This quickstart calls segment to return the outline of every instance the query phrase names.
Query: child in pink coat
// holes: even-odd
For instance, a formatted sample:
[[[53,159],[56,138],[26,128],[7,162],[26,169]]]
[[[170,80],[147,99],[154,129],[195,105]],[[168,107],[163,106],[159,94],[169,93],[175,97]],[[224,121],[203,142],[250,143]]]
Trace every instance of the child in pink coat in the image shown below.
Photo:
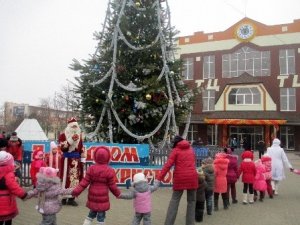
[[[261,160],[264,165],[266,170],[265,175],[267,187],[267,192],[270,198],[272,199],[273,197],[273,192],[271,183],[272,179],[272,160],[270,156],[267,153],[265,154],[261,157]]]
[[[126,193],[122,193],[119,197],[119,198],[124,199],[134,199],[133,203],[135,212],[135,215],[132,222],[132,225],[136,225],[140,224],[143,219],[143,225],[151,225],[151,213],[152,209],[151,198],[151,193],[157,190],[159,186],[160,182],[159,181],[155,181],[153,186],[150,186],[147,179],[143,173],[138,173],[134,175],[133,180],[133,185],[134,189],[130,192]]]
[[[265,174],[266,170],[264,165],[262,164],[261,160],[258,160],[255,162],[256,172],[255,178],[253,186],[254,190],[254,199],[256,202],[257,196],[257,191],[259,191],[260,192],[259,201],[263,201],[265,191],[267,190],[267,182],[266,184]]]
[[[228,204],[227,185],[227,179],[226,177],[228,168],[229,160],[228,158],[227,160],[227,154],[223,153],[219,153],[215,155],[214,166],[215,177],[214,194],[214,210],[218,212],[218,205],[219,193],[222,196],[224,209],[228,209]]]

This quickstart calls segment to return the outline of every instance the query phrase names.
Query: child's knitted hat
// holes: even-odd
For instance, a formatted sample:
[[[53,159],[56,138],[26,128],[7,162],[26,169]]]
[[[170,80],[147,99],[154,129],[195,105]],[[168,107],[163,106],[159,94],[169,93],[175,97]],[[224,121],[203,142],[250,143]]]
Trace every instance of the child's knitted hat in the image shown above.
[[[252,151],[247,150],[243,152],[241,156],[243,160],[244,159],[248,158],[252,160],[253,160],[254,156]]]
[[[39,159],[40,157],[40,156],[44,154],[42,150],[35,150],[33,153],[33,159]]]
[[[205,159],[203,159],[202,164],[213,164],[213,159],[209,157]]]
[[[50,151],[51,151],[56,148],[57,148],[57,146],[55,142],[53,141],[51,141],[50,144]]]
[[[200,175],[204,175],[204,173],[202,167],[201,166],[197,168],[197,173]]]
[[[38,172],[46,177],[50,178],[57,177],[57,174],[59,170],[57,169],[55,169],[51,167],[42,167],[38,170],[40,171]]]
[[[232,154],[232,149],[228,147],[226,147],[225,149],[224,147],[224,152],[228,154]]]
[[[0,166],[14,165],[14,160],[13,156],[9,153],[5,151],[0,151]]]
[[[133,180],[133,184],[135,184],[139,182],[143,182],[147,181],[147,180],[144,174],[142,173],[138,173],[134,175]]]
[[[271,161],[271,157],[266,153],[261,157],[261,161],[264,162]]]

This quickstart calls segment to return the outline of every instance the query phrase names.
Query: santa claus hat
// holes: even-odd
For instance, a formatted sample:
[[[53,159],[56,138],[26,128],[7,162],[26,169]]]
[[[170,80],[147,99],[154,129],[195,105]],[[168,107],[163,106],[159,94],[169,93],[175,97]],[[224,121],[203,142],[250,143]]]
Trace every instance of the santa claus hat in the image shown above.
[[[51,151],[55,148],[57,148],[57,144],[53,141],[51,141],[50,144],[50,151]]]
[[[14,165],[14,160],[13,156],[9,153],[5,151],[0,151],[0,166]]]
[[[77,122],[77,119],[74,117],[72,117],[68,119],[67,122],[69,124],[75,122]]]
[[[42,150],[35,150],[33,153],[33,158],[35,159],[39,159],[39,156],[44,154]]]
[[[57,174],[59,170],[51,167],[42,167],[39,169],[39,173],[44,176],[50,178],[52,178],[57,177]]]

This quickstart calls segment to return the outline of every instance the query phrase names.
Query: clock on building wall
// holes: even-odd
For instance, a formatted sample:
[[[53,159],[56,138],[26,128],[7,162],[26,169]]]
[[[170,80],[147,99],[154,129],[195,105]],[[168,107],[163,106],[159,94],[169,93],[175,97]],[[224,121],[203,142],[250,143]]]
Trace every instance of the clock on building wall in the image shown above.
[[[251,40],[254,36],[256,31],[254,25],[253,25],[249,23],[244,23],[239,25],[238,25],[235,31],[235,34],[238,39],[242,41],[247,41]]]

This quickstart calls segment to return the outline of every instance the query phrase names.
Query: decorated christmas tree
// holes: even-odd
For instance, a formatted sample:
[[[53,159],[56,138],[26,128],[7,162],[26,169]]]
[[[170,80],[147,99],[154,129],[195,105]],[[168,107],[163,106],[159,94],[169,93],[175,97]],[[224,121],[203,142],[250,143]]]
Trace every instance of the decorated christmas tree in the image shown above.
[[[81,97],[81,107],[83,114],[82,120],[88,133],[87,138],[103,141],[125,143],[158,143],[162,146],[175,134],[179,132],[178,128],[179,124],[189,124],[189,116],[192,109],[192,101],[194,94],[182,81],[182,64],[180,60],[176,60],[174,54],[175,49],[174,40],[176,33],[175,28],[170,25],[170,12],[167,0],[113,0],[108,3],[107,11],[102,31],[94,35],[99,42],[95,53],[81,65],[76,59],[72,65],[72,69],[79,71],[81,76],[77,77],[78,84],[77,91]]]

